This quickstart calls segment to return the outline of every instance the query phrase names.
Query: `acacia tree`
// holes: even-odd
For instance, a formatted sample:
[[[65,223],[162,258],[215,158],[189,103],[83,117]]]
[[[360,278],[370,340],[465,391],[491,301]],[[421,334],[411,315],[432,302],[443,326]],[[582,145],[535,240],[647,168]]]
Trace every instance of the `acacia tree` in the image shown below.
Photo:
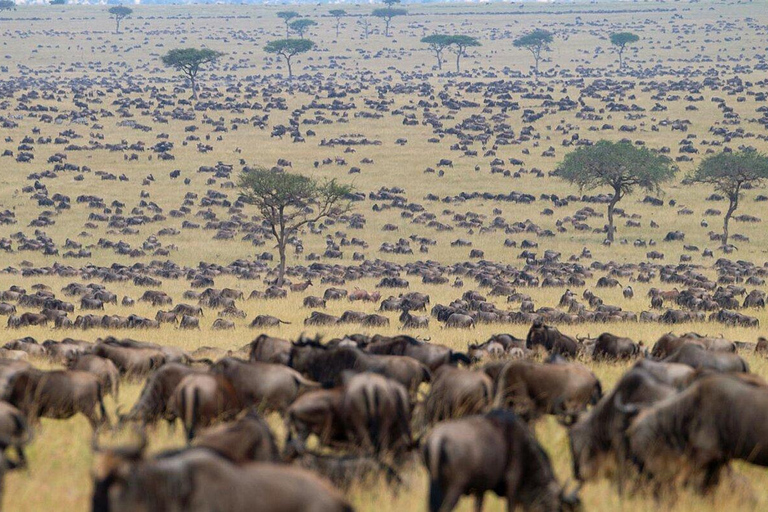
[[[245,202],[256,206],[276,240],[280,259],[278,271],[278,286],[283,286],[286,262],[286,247],[289,239],[297,233],[299,229],[307,224],[316,222],[327,217],[336,217],[350,210],[352,205],[346,198],[353,190],[351,186],[339,184],[336,180],[319,182],[304,175],[272,171],[261,168],[243,173],[240,178],[240,189]]]
[[[289,24],[294,18],[298,18],[300,16],[298,12],[294,11],[280,11],[276,14],[279,18],[283,19],[285,25],[286,31],[286,38],[288,38],[290,31]]]
[[[398,4],[402,1],[400,0],[383,0],[383,3],[390,7],[391,7],[396,4]]]
[[[300,18],[289,23],[289,27],[297,33],[301,39],[304,39],[304,35],[307,29],[312,26],[316,26],[318,24],[316,22],[310,19],[306,18]]]
[[[632,44],[636,42],[640,39],[638,35],[628,32],[622,32],[620,33],[614,33],[610,35],[610,40],[613,45],[617,47],[617,52],[619,57],[619,61],[620,69],[623,69],[624,65],[623,60],[623,53],[625,49],[628,44]]]
[[[535,63],[535,74],[537,78],[539,74],[539,64],[542,52],[550,50],[549,46],[553,40],[553,34],[545,30],[537,29],[514,40],[513,45],[518,48],[523,48],[529,50],[533,55]]]
[[[16,8],[16,3],[12,0],[0,0],[0,11],[12,10]]]
[[[174,68],[184,74],[190,82],[193,98],[197,100],[197,90],[196,79],[201,66],[215,61],[225,54],[209,49],[184,48],[171,50],[165,55],[160,58],[165,66]]]
[[[283,39],[281,40],[271,41],[264,48],[267,53],[276,54],[282,56],[286,61],[287,66],[290,80],[293,76],[292,73],[291,58],[298,54],[304,53],[314,48],[316,44],[310,40],[304,39]]]
[[[396,8],[389,7],[385,8],[380,8],[376,9],[372,12],[372,16],[380,18],[384,20],[385,24],[385,36],[389,38],[389,30],[392,19],[397,16],[403,16],[407,14],[407,10],[400,8]]]
[[[744,188],[761,183],[768,178],[768,157],[754,150],[746,150],[735,153],[725,152],[709,156],[703,160],[690,177],[693,181],[712,185],[716,191],[726,196],[729,201],[729,207],[724,217],[723,228],[722,245],[727,246],[729,235],[729,221],[739,205],[739,199]]]
[[[123,19],[131,15],[134,12],[131,8],[120,5],[111,7],[108,11],[111,16],[115,19],[116,25],[116,34],[120,34],[120,24]]]
[[[467,47],[476,47],[481,46],[481,43],[474,37],[462,35],[457,35],[453,36],[450,36],[450,46],[456,54],[456,72],[460,74],[460,59],[465,53]]]
[[[368,16],[364,16],[357,22],[363,26],[364,34],[364,38],[368,40],[369,32],[369,26],[370,22]]]
[[[422,38],[421,42],[428,45],[430,50],[434,53],[437,59],[438,69],[442,71],[442,64],[443,60],[442,55],[443,51],[451,44],[451,36],[440,34],[434,34]]]
[[[591,146],[583,146],[565,156],[564,160],[558,167],[555,174],[570,183],[578,185],[581,190],[590,190],[601,187],[610,187],[613,191],[613,195],[608,205],[608,228],[607,241],[614,241],[614,210],[616,205],[623,197],[632,193],[636,187],[648,190],[658,190],[660,184],[672,179],[678,170],[665,155],[656,154],[644,146],[638,147],[629,142],[613,142],[602,140]]]
[[[343,9],[333,9],[328,12],[332,16],[336,19],[336,23],[335,27],[336,31],[336,38],[340,37],[339,36],[339,32],[341,19],[348,13]]]

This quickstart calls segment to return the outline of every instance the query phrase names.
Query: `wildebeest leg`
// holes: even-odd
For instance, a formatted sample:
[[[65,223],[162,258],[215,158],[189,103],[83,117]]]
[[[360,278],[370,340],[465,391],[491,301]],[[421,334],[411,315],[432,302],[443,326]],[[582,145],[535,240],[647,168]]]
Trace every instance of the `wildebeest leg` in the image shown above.
[[[481,512],[483,508],[484,496],[485,492],[477,492],[475,495],[475,506],[474,508],[475,512]]]
[[[450,512],[455,508],[462,494],[462,490],[461,486],[455,485],[450,486],[446,491],[437,480],[432,480],[430,484],[430,491],[429,504],[430,512]]]

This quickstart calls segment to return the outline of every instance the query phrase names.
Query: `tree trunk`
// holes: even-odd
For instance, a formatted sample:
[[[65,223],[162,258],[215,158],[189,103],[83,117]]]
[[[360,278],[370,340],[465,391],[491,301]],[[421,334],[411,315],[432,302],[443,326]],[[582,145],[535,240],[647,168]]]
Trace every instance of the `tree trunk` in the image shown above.
[[[539,74],[539,57],[537,56],[534,57],[535,61],[535,71],[534,71],[536,79],[538,80]]]
[[[339,31],[340,21],[337,21],[336,26],[336,37],[338,40],[339,35]]]
[[[726,246],[728,244],[729,232],[729,222],[732,215],[738,207],[738,197],[735,198],[731,197],[730,200],[730,204],[724,218],[722,244],[722,246]]]
[[[620,201],[621,197],[620,192],[615,190],[613,197],[610,202],[608,206],[608,232],[607,239],[610,243],[614,241],[614,211],[616,204]]]
[[[116,32],[114,33],[119,34],[120,32],[120,21],[117,17],[116,20]]]
[[[438,66],[438,70],[442,71],[442,58],[441,53],[440,51],[436,51],[436,54]]]
[[[286,56],[287,68],[288,66],[289,79],[292,79],[292,70],[290,58]]]
[[[284,279],[286,267],[286,242],[285,238],[278,240],[279,258],[280,258],[278,271],[278,275],[277,286],[282,287],[284,283]]]
[[[385,37],[389,37],[389,33],[390,19],[386,19],[385,22]]]
[[[457,51],[456,68],[456,72],[459,73],[460,73],[460,58],[462,53],[460,50],[458,53]]]
[[[285,21],[286,33],[286,38],[287,40],[290,36],[288,20]]]
[[[192,91],[192,95],[193,99],[197,100],[198,99],[195,76],[191,74],[188,75]]]
[[[620,70],[624,69],[623,68],[623,49],[622,47],[619,51],[619,58]]]

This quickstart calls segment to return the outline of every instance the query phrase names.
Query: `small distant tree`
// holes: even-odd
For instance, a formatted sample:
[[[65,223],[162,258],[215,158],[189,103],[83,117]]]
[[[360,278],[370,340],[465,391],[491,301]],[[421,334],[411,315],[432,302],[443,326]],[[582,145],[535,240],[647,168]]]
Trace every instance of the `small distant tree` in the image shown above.
[[[584,146],[566,155],[563,161],[556,170],[556,175],[573,184],[578,185],[581,190],[590,190],[601,187],[610,187],[613,191],[613,195],[608,205],[608,241],[614,241],[614,210],[616,205],[623,197],[632,193],[636,187],[648,190],[658,191],[660,184],[672,179],[678,170],[665,155],[656,154],[644,146],[638,147],[628,142],[613,142],[602,140],[591,146]]]
[[[125,18],[130,16],[134,12],[131,8],[120,5],[111,7],[108,11],[111,16],[115,19],[116,25],[116,34],[120,34],[120,27],[121,21]]]
[[[240,189],[245,202],[254,205],[264,219],[276,240],[279,254],[278,286],[283,286],[286,262],[286,247],[289,240],[301,228],[307,224],[316,222],[327,217],[336,217],[350,210],[352,205],[346,198],[353,190],[351,186],[340,184],[334,180],[320,182],[309,177],[298,174],[279,172],[263,169],[255,169],[242,174],[240,178]]]
[[[369,32],[369,28],[370,22],[368,17],[367,16],[363,16],[359,21],[358,19],[358,23],[362,25],[364,33],[364,38],[368,40]]]
[[[336,23],[335,27],[336,31],[336,38],[340,37],[339,36],[340,24],[342,18],[348,13],[343,9],[333,9],[328,12],[336,19]]]
[[[394,6],[394,5],[402,3],[401,2],[401,0],[383,0],[383,3],[390,7]]]
[[[716,191],[725,195],[729,202],[729,207],[724,217],[722,245],[727,246],[729,235],[729,222],[733,214],[737,210],[741,193],[745,187],[759,184],[768,179],[768,156],[753,150],[746,150],[735,153],[725,152],[709,156],[703,160],[691,176],[693,181],[712,185]]]
[[[309,27],[318,25],[315,21],[307,18],[300,18],[289,23],[289,27],[297,33],[302,40],[306,31]]]
[[[165,66],[174,68],[184,74],[190,82],[193,98],[197,99],[197,75],[202,65],[214,62],[224,54],[220,52],[209,49],[183,48],[185,49],[172,49],[165,55],[161,59]]]
[[[451,37],[443,34],[434,34],[422,38],[421,42],[428,45],[430,50],[434,53],[437,59],[438,69],[442,71],[442,64],[443,60],[442,56],[443,52],[451,43]]]
[[[389,30],[391,22],[393,18],[399,16],[403,16],[407,14],[407,10],[400,8],[396,8],[388,7],[386,8],[380,8],[376,9],[372,12],[372,16],[380,18],[384,20],[385,24],[385,36],[389,38]]]
[[[0,11],[13,10],[16,8],[16,3],[12,0],[0,0]]]
[[[456,69],[457,73],[460,73],[460,58],[465,54],[467,47],[476,47],[481,46],[481,43],[474,37],[462,35],[456,35],[454,36],[450,36],[450,47],[456,54]]]
[[[306,39],[281,39],[283,40],[270,41],[265,47],[265,51],[268,53],[280,55],[286,60],[289,74],[289,79],[292,78],[292,73],[291,60],[295,55],[307,52],[315,47],[315,43]]]
[[[625,49],[628,44],[632,44],[636,42],[640,39],[638,35],[628,32],[622,32],[620,33],[614,33],[610,35],[610,40],[612,44],[617,47],[617,52],[619,57],[619,61],[620,69],[623,69],[624,65],[623,60],[623,53]]]
[[[290,33],[289,24],[292,20],[300,16],[298,12],[294,11],[280,11],[276,14],[279,18],[283,19],[285,25],[286,31],[286,38],[288,38]]]
[[[51,0],[50,3],[50,5],[64,5],[66,4],[66,0]]]
[[[550,32],[545,30],[537,29],[514,40],[513,45],[518,48],[523,48],[529,50],[534,57],[535,65],[534,67],[537,78],[539,74],[539,64],[542,52],[550,50],[549,46],[553,40],[553,34]]]

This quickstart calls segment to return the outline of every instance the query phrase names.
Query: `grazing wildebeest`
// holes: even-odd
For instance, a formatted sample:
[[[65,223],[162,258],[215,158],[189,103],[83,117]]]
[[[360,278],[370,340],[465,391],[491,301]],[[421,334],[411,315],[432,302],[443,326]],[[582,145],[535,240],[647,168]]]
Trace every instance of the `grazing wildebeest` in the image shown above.
[[[265,420],[254,411],[250,411],[245,416],[234,421],[207,428],[200,432],[195,439],[193,445],[210,449],[234,463],[239,464],[250,462],[280,462],[280,455],[274,437]]]
[[[422,382],[428,382],[431,377],[429,370],[415,359],[407,356],[389,356],[370,354],[364,352],[356,348],[343,346],[335,348],[325,346],[316,341],[297,341],[292,347],[288,365],[326,387],[337,386],[343,383],[344,372],[373,372],[381,374],[402,384],[411,392],[415,392]]]
[[[462,495],[471,495],[475,496],[475,510],[481,511],[485,493],[490,491],[507,500],[508,510],[514,510],[518,505],[528,511],[554,512],[577,509],[579,502],[576,492],[566,494],[557,481],[548,456],[523,421],[510,411],[495,410],[486,414],[448,421],[437,425],[422,444],[422,452],[425,464],[430,476],[428,506],[429,512],[449,512],[455,508]]]
[[[300,396],[290,405],[285,414],[286,446],[294,444],[302,448],[311,434],[316,435],[320,444],[324,446],[338,447],[347,445],[348,439],[342,415],[342,405],[345,391],[343,387],[310,391]]]
[[[469,315],[461,313],[453,312],[445,321],[445,327],[458,328],[475,328],[475,320]]]
[[[562,362],[541,364],[530,361],[511,361],[504,366],[500,372],[497,380],[494,407],[498,408],[505,407],[512,408],[528,421],[532,421],[544,414],[556,414],[567,418],[575,416],[590,404],[596,404],[602,396],[602,389],[599,381],[589,369],[578,363],[568,363]]]
[[[341,407],[342,415],[350,441],[361,447],[363,451],[368,453],[395,452],[409,448],[412,443],[410,425],[410,404],[407,389],[399,383],[380,375],[366,372],[354,375],[346,382]]]
[[[103,450],[95,446],[96,458],[93,472],[94,480],[92,507],[93,512],[125,512],[137,510],[224,510],[232,512],[252,511],[255,504],[271,512],[353,512],[353,507],[327,482],[307,471],[286,465],[258,462],[235,465],[209,449],[198,447],[162,453],[148,459],[143,457],[144,443],[138,447],[123,447]]]
[[[592,358],[596,360],[618,360],[629,359],[640,355],[640,346],[629,338],[616,336],[609,333],[603,333],[597,338],[589,341],[594,341],[594,347],[592,351]],[[577,338],[581,344],[588,343],[588,338]]]
[[[304,326],[317,326],[334,325],[339,323],[340,318],[332,315],[317,311],[313,311],[308,318],[304,320]]]
[[[409,336],[401,335],[390,337],[375,335],[365,347],[366,351],[373,354],[408,356],[419,361],[432,371],[446,364],[456,364],[460,362],[470,365],[471,361],[466,354],[455,351],[445,346],[418,340]]]
[[[575,357],[579,351],[579,344],[575,339],[560,332],[557,328],[546,325],[540,321],[535,321],[529,331],[526,340],[526,348],[531,349],[538,346],[542,347],[550,353],[571,357]]]
[[[667,333],[659,338],[651,350],[651,356],[658,359],[662,359],[671,355],[684,345],[691,344],[699,345],[707,350],[727,352],[737,352],[736,344],[723,338],[715,338],[698,335],[694,333],[687,333],[681,336],[677,336],[671,333]]]
[[[696,344],[684,344],[678,350],[662,361],[672,363],[685,364],[695,369],[704,368],[724,372],[740,372],[749,373],[749,367],[746,361],[736,354],[731,352],[724,352],[708,350],[701,346]]]
[[[211,373],[224,376],[233,386],[242,407],[257,407],[262,408],[266,411],[283,411],[303,392],[309,389],[319,387],[319,384],[306,379],[297,371],[284,365],[260,362],[248,362],[232,357],[226,357],[216,362],[210,369]]]
[[[181,380],[174,390],[167,408],[171,415],[182,421],[188,442],[193,439],[198,427],[211,425],[214,421],[231,419],[243,408],[238,398],[237,391],[229,380],[222,376],[203,373],[195,373],[186,376]]]
[[[685,483],[707,490],[717,483],[723,467],[733,459],[739,459],[762,466],[768,466],[768,445],[764,442],[768,435],[768,384],[754,376],[736,373],[714,373],[704,372],[686,389],[669,399],[642,410],[626,405],[625,411],[638,414],[626,432],[631,459],[637,462],[643,473],[651,477],[660,486]]]
[[[115,364],[122,374],[130,378],[144,376],[162,366],[166,362],[166,358],[162,351],[152,348],[129,348],[107,342],[97,343],[93,350],[93,354],[110,360]]]
[[[199,318],[195,316],[183,315],[179,323],[178,328],[181,329],[200,329]]]
[[[490,406],[493,399],[493,380],[486,374],[479,371],[457,368],[447,365],[442,365],[435,371],[430,389],[424,403],[424,415],[427,423],[436,423],[444,420],[482,413]]]
[[[276,317],[269,315],[257,315],[254,319],[250,324],[250,328],[263,327],[278,327],[282,324],[291,324]]]
[[[67,419],[80,412],[86,417],[94,430],[100,426],[109,422],[104,405],[102,387],[98,377],[90,373],[78,371],[61,370],[45,371],[29,368],[13,375],[7,386],[3,399],[18,408],[32,421],[36,421],[41,417],[56,419]]]
[[[136,421],[143,425],[152,424],[161,419],[174,422],[175,417],[168,409],[172,395],[179,383],[188,375],[201,373],[202,370],[177,363],[169,363],[162,366],[148,377],[139,397],[129,412],[124,415],[118,413],[119,423],[122,424],[129,421]]]

